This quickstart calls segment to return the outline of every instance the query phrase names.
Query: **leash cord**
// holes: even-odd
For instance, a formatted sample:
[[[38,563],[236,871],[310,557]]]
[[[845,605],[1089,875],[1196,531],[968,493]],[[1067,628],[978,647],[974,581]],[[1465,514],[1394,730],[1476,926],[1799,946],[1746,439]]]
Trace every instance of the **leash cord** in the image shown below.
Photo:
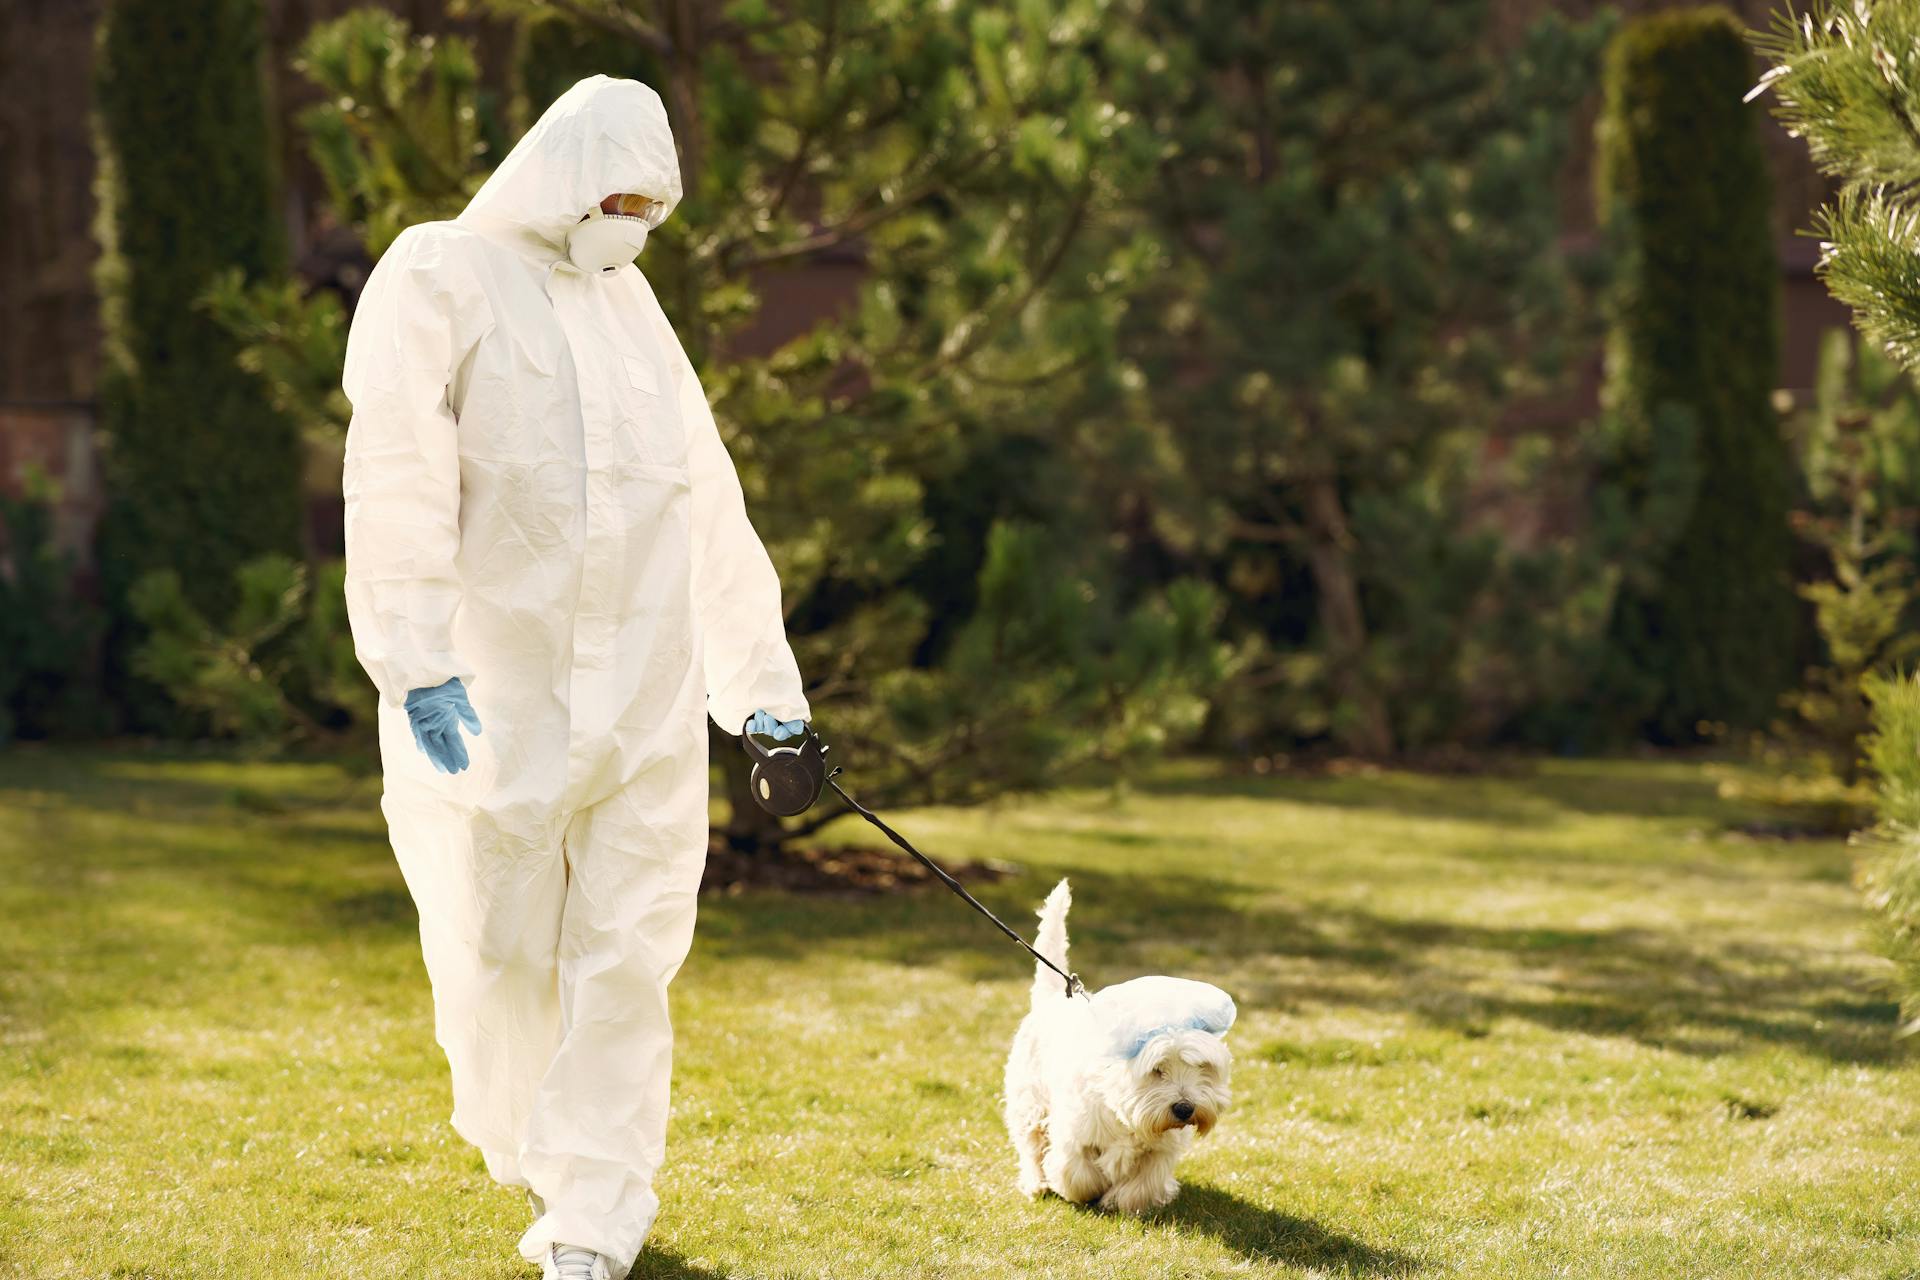
[[[871,823],[894,843],[928,869],[948,887],[1040,963],[1064,979],[1068,997],[1076,995],[1090,999],[1084,984],[1077,975],[1061,968],[1046,957],[981,903],[955,878],[915,847],[874,813],[849,795],[836,781],[840,771],[837,767],[826,777],[826,782],[847,806]]]

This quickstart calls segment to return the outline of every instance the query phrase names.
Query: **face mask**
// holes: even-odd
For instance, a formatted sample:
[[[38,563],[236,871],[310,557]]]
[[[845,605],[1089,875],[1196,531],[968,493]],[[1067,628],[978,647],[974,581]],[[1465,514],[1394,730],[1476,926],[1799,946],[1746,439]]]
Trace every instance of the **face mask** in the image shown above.
[[[587,274],[612,274],[635,259],[644,246],[650,226],[646,220],[637,216],[607,214],[596,208],[569,233],[568,258],[574,265]]]

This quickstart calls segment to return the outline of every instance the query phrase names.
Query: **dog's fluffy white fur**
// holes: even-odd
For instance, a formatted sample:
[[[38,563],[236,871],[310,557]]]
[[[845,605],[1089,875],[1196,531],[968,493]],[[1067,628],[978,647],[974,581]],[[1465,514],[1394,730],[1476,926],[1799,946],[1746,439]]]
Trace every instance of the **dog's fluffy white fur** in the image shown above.
[[[1207,1134],[1230,1103],[1231,1056],[1222,1038],[1206,1031],[1180,1028],[1156,1030],[1130,1058],[1117,1055],[1098,1027],[1088,1000],[1067,995],[1061,977],[1037,964],[1030,1010],[1020,1026],[1005,1068],[1005,1122],[1019,1157],[1018,1187],[1032,1197],[1050,1190],[1069,1201],[1136,1214],[1170,1203],[1179,1191],[1173,1168],[1198,1136]],[[1035,950],[1065,971],[1067,950],[1066,917],[1072,897],[1065,879],[1053,889],[1041,910]]]

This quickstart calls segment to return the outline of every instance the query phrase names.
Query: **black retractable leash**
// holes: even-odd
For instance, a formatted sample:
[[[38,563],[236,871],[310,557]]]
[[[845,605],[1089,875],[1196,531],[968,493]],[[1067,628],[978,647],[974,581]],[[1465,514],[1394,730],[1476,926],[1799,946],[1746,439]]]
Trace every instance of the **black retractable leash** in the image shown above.
[[[868,821],[1041,964],[1064,979],[1067,994],[1090,998],[1080,977],[1055,965],[975,898],[959,881],[921,852],[874,813],[850,796],[837,782],[840,767],[828,768],[825,756],[828,749],[809,724],[796,744],[768,748],[743,728],[741,739],[746,754],[754,761],[749,781],[755,801],[772,814],[792,818],[815,804],[824,787],[830,787],[848,807]]]

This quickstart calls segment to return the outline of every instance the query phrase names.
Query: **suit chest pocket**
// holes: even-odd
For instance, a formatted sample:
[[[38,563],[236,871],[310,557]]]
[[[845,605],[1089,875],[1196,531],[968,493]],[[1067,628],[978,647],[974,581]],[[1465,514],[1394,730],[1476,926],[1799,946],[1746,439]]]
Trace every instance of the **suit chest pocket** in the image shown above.
[[[680,467],[685,465],[685,444],[678,406],[656,361],[646,356],[621,355],[616,376],[616,397],[622,415],[616,435],[618,460],[630,464]]]
[[[657,397],[660,393],[659,381],[656,367],[652,361],[641,357],[623,356],[621,360],[629,388],[640,392],[645,395]]]

